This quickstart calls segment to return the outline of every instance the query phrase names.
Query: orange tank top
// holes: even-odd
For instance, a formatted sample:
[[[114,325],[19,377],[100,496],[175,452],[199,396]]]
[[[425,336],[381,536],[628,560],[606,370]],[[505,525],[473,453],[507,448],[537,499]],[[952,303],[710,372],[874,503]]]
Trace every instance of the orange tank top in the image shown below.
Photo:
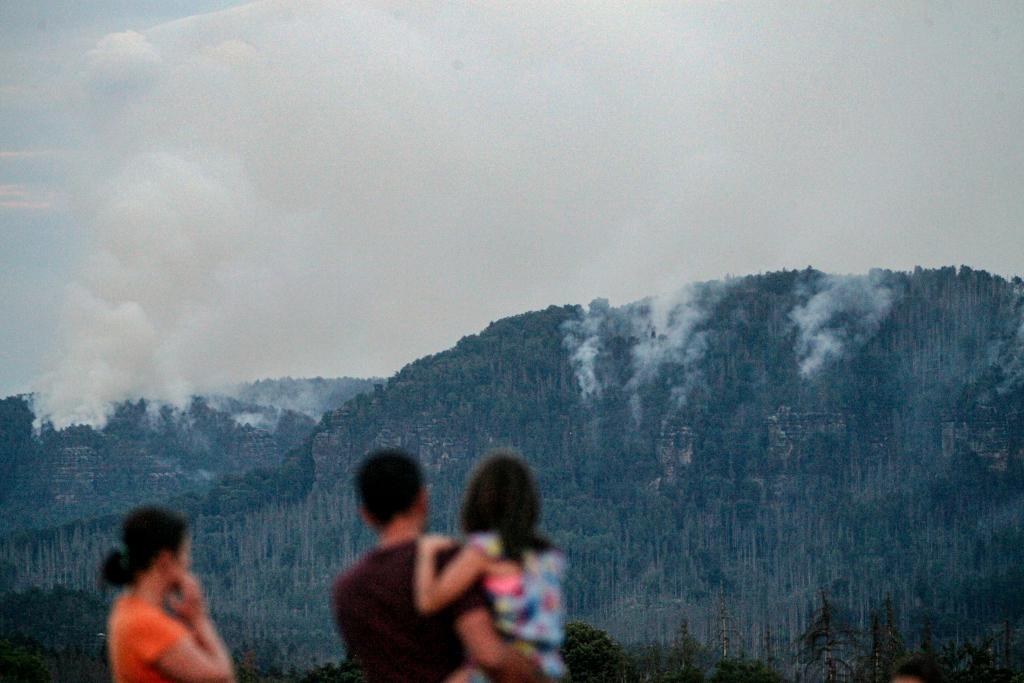
[[[173,646],[189,635],[187,628],[158,607],[134,596],[122,595],[115,601],[108,622],[108,652],[114,683],[173,683],[156,669],[156,661]]]

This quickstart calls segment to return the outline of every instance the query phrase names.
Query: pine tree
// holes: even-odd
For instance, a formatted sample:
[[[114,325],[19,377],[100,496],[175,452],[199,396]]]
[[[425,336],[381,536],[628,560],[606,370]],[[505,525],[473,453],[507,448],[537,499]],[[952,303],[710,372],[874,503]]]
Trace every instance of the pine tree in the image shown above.
[[[1003,647],[1003,667],[1007,669],[1012,669],[1013,664],[1012,657],[1012,652],[1013,630],[1009,619],[1004,620]]]
[[[684,669],[697,669],[701,667],[700,659],[705,647],[691,635],[688,619],[684,619],[677,630],[670,655],[670,664],[674,667]]]
[[[762,655],[769,668],[774,668],[776,664],[774,640],[771,624],[766,624],[764,628],[763,649]]]
[[[934,650],[932,629],[931,616],[926,614],[922,628],[921,647],[922,652],[929,654],[933,654]]]
[[[877,612],[873,612],[871,616],[871,628],[872,644],[870,656],[869,677],[870,683],[879,683],[882,679],[883,674],[882,657],[882,637],[880,620]]]
[[[905,653],[905,646],[896,621],[895,609],[891,595],[887,594],[884,601],[885,617],[885,623],[882,631],[881,654],[881,664],[883,668],[883,673],[891,669],[894,665]]]

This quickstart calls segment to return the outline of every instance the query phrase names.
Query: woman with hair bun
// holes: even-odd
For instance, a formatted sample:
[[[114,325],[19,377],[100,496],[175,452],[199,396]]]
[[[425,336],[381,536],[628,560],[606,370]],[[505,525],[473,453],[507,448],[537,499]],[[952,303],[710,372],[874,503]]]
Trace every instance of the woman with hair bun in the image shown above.
[[[158,508],[137,508],[123,522],[123,546],[108,556],[102,568],[103,579],[107,584],[125,588],[112,607],[108,623],[108,652],[114,683],[231,683],[235,681],[231,657],[208,615],[200,584],[190,570],[191,557],[186,521],[174,513]]]

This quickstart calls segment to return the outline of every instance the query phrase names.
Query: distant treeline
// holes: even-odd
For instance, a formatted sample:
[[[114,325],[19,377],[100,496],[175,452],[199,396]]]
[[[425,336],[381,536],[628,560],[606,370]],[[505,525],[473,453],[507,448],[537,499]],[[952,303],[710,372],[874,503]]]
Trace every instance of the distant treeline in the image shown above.
[[[939,643],[933,640],[930,623],[926,621],[918,634],[902,634],[890,599],[872,612],[869,632],[852,629],[842,610],[822,592],[817,609],[808,617],[809,628],[793,642],[778,641],[767,631],[757,652],[744,651],[731,642],[728,611],[722,601],[719,616],[721,627],[712,643],[696,638],[684,620],[670,641],[623,646],[606,632],[580,620],[569,623],[564,651],[571,683],[888,683],[892,668],[911,654],[924,654],[935,659],[945,671],[950,683],[1024,683],[1024,661],[1018,636],[1008,621],[1001,632],[973,641]],[[61,589],[0,595],[0,681],[97,683],[109,681],[103,632],[107,606],[87,593]],[[261,665],[254,648],[243,648],[235,652],[239,683],[356,683],[363,680],[357,662],[325,663],[307,670]]]

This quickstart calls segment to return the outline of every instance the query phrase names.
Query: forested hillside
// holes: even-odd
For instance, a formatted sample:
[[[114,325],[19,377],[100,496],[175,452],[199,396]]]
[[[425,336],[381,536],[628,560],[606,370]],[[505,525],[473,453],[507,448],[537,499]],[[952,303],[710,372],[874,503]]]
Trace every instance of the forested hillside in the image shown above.
[[[57,430],[34,415],[31,396],[15,396],[0,400],[0,534],[31,528],[38,528],[124,509],[135,503],[209,489],[217,478],[281,464],[286,453],[306,439],[324,411],[335,408],[356,394],[372,389],[371,379],[284,379],[259,381],[231,388],[230,395],[195,397],[185,409],[150,404],[143,400],[125,402],[113,407],[111,416],[101,428],[79,425]],[[33,422],[42,424],[36,431]]]
[[[1024,285],[979,271],[949,268],[906,273],[875,271],[865,276],[830,276],[812,270],[781,272],[690,286],[676,293],[616,308],[597,300],[587,308],[562,306],[500,320],[447,351],[412,362],[380,387],[329,413],[281,466],[222,481],[208,495],[180,500],[193,517],[197,565],[228,640],[270,662],[302,665],[339,655],[327,608],[328,580],[368,545],[351,492],[352,469],[370,447],[398,444],[417,455],[429,474],[437,529],[450,529],[469,467],[487,448],[502,444],[519,448],[536,469],[544,492],[544,526],[570,556],[569,609],[627,642],[669,638],[684,620],[702,641],[716,642],[724,629],[736,651],[761,657],[766,642],[792,643],[803,633],[824,590],[849,624],[866,631],[887,594],[899,629],[916,634],[927,618],[937,639],[982,636],[1024,620],[1024,328]],[[59,585],[92,590],[96,562],[114,541],[113,521],[106,519],[0,541],[0,572],[10,590]]]

